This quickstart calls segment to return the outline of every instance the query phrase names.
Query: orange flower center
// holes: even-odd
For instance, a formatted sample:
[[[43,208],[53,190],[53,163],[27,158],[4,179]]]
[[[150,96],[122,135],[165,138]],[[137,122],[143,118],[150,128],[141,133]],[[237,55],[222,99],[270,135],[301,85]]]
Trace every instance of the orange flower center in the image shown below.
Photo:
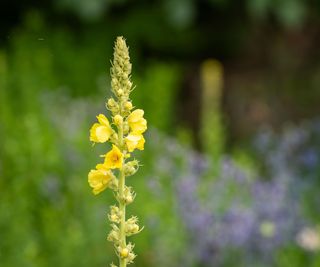
[[[115,162],[119,161],[119,156],[116,154],[114,154],[112,158],[113,161]]]

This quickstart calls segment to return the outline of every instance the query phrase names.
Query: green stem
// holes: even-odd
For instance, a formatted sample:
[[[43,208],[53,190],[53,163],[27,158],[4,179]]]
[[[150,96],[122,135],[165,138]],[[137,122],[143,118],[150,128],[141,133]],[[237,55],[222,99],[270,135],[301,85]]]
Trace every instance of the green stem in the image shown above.
[[[125,178],[124,171],[124,163],[125,159],[123,159],[122,167],[121,167],[119,175],[119,194],[120,198],[119,201],[119,208],[121,216],[120,225],[120,247],[125,249],[126,245],[125,224],[126,216],[126,205],[124,201]],[[122,154],[123,152],[123,126],[120,126],[118,131],[119,137],[119,143]],[[119,255],[119,263],[120,267],[126,267],[126,260],[127,259],[123,258]]]
[[[123,196],[125,183],[125,178],[123,170],[123,167],[120,171],[119,182],[119,193],[120,197],[119,208],[121,216],[120,225],[120,244],[121,248],[125,248],[126,246],[125,224],[125,218],[126,206],[124,202],[121,200],[123,200]],[[126,267],[126,259],[119,257],[120,267]]]

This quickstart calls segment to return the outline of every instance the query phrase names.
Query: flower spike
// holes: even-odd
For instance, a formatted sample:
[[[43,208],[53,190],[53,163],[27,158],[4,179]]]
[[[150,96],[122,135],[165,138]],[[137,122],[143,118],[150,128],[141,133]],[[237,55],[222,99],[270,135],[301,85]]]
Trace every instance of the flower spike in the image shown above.
[[[138,171],[139,163],[136,159],[131,158],[131,153],[137,149],[144,150],[145,139],[143,135],[147,128],[147,123],[142,109],[135,109],[130,99],[130,94],[134,88],[130,79],[132,66],[130,62],[129,50],[123,37],[117,37],[115,44],[112,65],[110,72],[111,76],[111,88],[114,96],[110,98],[106,101],[106,107],[112,114],[110,122],[104,114],[100,114],[96,117],[98,122],[94,123],[90,130],[90,141],[97,143],[111,142],[112,146],[111,150],[102,156],[105,159],[103,163],[97,164],[96,169],[91,170],[88,175],[88,182],[95,196],[108,188],[114,191],[114,195],[117,201],[117,205],[110,206],[110,212],[107,217],[110,222],[111,230],[106,239],[114,243],[115,252],[119,259],[119,267],[125,267],[132,262],[137,255],[133,252],[134,244],[130,242],[127,243],[126,237],[137,234],[144,228],[138,225],[138,219],[135,215],[126,220],[126,206],[134,201],[136,194],[131,187],[125,184],[126,177],[134,175]],[[110,267],[117,267],[112,262]],[[116,170],[118,174],[117,178],[114,173]]]

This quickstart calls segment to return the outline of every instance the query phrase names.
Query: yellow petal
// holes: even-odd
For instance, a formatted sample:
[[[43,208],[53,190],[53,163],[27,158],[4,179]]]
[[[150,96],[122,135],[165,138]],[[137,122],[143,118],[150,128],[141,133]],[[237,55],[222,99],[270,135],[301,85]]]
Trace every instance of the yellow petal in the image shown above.
[[[139,133],[141,134],[147,130],[147,121],[143,118],[141,118],[141,119],[133,123],[129,124],[130,127],[133,132]]]
[[[105,142],[109,139],[112,133],[111,129],[108,127],[105,126],[101,126],[96,128],[96,134],[98,142],[104,143]]]
[[[96,130],[98,126],[99,128],[100,124],[96,123],[94,123],[90,130],[90,141],[97,142],[98,142],[96,135]]]
[[[137,142],[141,139],[141,135],[139,134],[129,134],[126,138],[126,140],[128,140],[132,142]]]
[[[108,170],[108,168],[105,168],[107,167],[103,164],[97,164],[96,167],[97,170],[101,170],[100,169],[104,170]]]
[[[131,152],[135,149],[143,150],[144,148],[145,139],[144,138],[141,134],[137,133],[130,133],[125,139],[125,140],[127,147],[128,151]]]
[[[125,142],[128,150],[130,152],[134,151],[134,149],[135,149],[137,145],[139,140],[139,136],[135,136],[130,134],[131,135],[129,135],[125,138]]]
[[[88,175],[88,180],[90,187],[94,188],[93,189],[93,193],[96,194],[98,194],[107,188],[109,183],[113,177],[113,173],[112,175],[111,171],[105,170],[91,170]]]
[[[123,155],[120,150],[117,146],[113,145],[112,150],[110,151],[106,154],[104,164],[106,168],[110,169],[121,168],[122,166],[123,159]]]
[[[104,126],[98,123],[96,123],[91,127],[90,132],[90,141],[96,142],[99,143],[103,143],[107,141],[110,137],[112,133],[112,128],[109,126]]]
[[[139,141],[137,145],[137,149],[141,150],[145,150],[144,149],[145,140],[143,136],[141,134],[141,139]]]
[[[142,109],[138,109],[136,110],[135,110],[128,116],[127,121],[132,132],[138,133],[140,134],[146,131],[147,127],[147,121],[143,118],[144,112]]]
[[[137,109],[133,111],[128,117],[128,122],[129,124],[132,123],[136,122],[142,118],[143,118],[144,112],[142,109]]]
[[[100,124],[105,125],[103,126],[108,126],[110,125],[108,120],[104,114],[99,114],[97,117],[98,120]]]

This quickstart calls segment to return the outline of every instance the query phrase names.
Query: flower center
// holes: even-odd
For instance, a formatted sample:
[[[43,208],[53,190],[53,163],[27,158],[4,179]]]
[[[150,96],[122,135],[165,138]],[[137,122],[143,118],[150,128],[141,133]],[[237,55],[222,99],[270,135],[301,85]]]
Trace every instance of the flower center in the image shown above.
[[[119,160],[119,158],[117,154],[114,154],[112,158],[113,161],[115,162]]]

